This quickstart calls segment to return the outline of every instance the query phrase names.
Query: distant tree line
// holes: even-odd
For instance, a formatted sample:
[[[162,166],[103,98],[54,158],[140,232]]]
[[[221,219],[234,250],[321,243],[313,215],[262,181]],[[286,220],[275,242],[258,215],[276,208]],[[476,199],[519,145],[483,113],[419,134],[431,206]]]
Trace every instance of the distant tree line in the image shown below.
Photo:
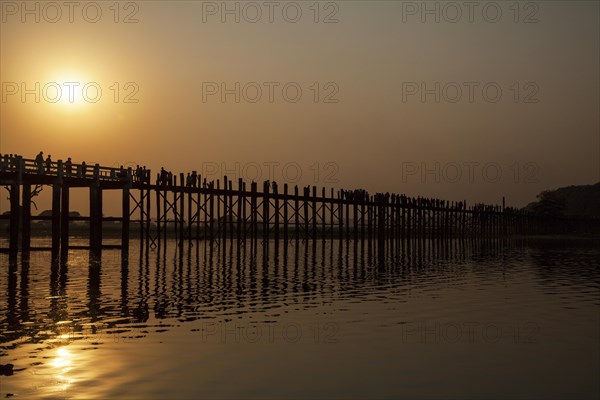
[[[552,190],[547,190],[540,193],[537,197],[538,200],[527,205],[525,208],[541,216],[550,217],[575,217],[600,218],[600,182],[593,185],[568,186]]]

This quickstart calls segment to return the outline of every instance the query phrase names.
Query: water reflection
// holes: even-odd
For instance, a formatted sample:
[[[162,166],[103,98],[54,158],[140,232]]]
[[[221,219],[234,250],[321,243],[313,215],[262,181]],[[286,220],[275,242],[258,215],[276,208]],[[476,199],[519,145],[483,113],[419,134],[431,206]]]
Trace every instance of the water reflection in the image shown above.
[[[563,247],[529,242],[525,247],[499,241],[428,241],[401,242],[398,249],[387,248],[380,252],[360,242],[317,241],[275,246],[272,242],[268,249],[252,243],[246,246],[201,244],[179,251],[173,246],[171,251],[145,251],[139,248],[130,254],[111,252],[72,255],[66,262],[51,258],[46,266],[43,256],[35,259],[35,293],[31,294],[31,256],[9,259],[4,278],[6,295],[2,305],[2,343],[13,341],[27,333],[35,335],[36,328],[40,331],[53,330],[60,321],[71,320],[77,329],[83,326],[114,326],[107,319],[136,323],[173,318],[181,321],[214,315],[264,311],[289,303],[305,305],[320,299],[329,300],[350,295],[359,296],[379,290],[386,291],[390,285],[397,287],[416,285],[434,275],[446,279],[460,279],[460,270],[470,263],[481,266],[493,264],[496,270],[481,273],[509,273],[510,264],[525,259],[535,267],[539,285],[551,288],[577,286],[590,294],[586,300],[598,301],[592,292],[600,286],[600,273],[595,262],[598,252],[595,247]],[[48,281],[47,295],[43,295],[39,282]],[[81,271],[87,267],[87,278],[83,281]],[[111,282],[102,282],[108,276]],[[76,270],[71,280],[69,274]]]
[[[96,361],[83,351],[101,348],[105,343],[134,341],[199,320],[231,321],[246,315],[260,323],[275,323],[283,314],[312,309],[317,315],[324,305],[345,301],[357,303],[378,300],[386,304],[413,303],[418,308],[415,293],[426,293],[430,299],[438,299],[440,290],[455,289],[459,292],[473,288],[482,291],[480,313],[486,312],[486,308],[520,307],[506,302],[511,286],[530,282],[547,299],[556,299],[567,310],[600,305],[600,270],[597,263],[599,251],[596,243],[569,243],[443,240],[415,240],[397,242],[382,248],[360,241],[293,241],[289,243],[201,243],[180,247],[171,244],[150,251],[134,246],[127,255],[114,250],[100,254],[72,251],[66,259],[53,259],[42,253],[0,258],[8,267],[0,270],[0,287],[5,295],[0,303],[1,323],[0,354],[18,367],[48,373],[44,368],[51,368],[57,386],[64,390],[74,382],[73,374]],[[436,304],[430,314],[443,316],[446,311],[443,304]],[[359,320],[364,315],[357,312],[351,319]],[[84,377],[92,380],[93,368]],[[409,317],[403,318],[399,323],[411,322]],[[544,307],[540,300],[535,307]]]

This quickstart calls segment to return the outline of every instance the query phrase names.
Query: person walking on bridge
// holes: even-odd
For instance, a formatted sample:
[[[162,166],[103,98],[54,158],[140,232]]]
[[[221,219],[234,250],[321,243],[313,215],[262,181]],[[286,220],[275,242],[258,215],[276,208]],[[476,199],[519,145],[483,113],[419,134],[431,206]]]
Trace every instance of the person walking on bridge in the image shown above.
[[[44,174],[44,161],[43,152],[39,151],[41,152],[36,156],[35,161],[38,171],[39,174]]]
[[[48,155],[48,156],[45,163],[46,165],[46,173],[50,174],[52,164],[51,155]]]
[[[70,156],[65,163],[65,168],[66,176],[68,177],[72,176],[72,161]]]

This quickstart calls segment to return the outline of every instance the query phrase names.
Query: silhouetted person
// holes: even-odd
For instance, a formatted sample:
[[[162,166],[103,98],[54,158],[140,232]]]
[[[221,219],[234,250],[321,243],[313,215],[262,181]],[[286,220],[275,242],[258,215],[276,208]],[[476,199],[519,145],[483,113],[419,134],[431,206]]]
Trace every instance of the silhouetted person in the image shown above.
[[[44,172],[44,161],[43,152],[41,152],[36,156],[35,161],[36,165],[38,169],[38,173],[41,174],[45,173]]]
[[[48,155],[45,162],[46,166],[46,172],[49,174],[51,171],[52,162],[51,159],[51,155]]]
[[[65,163],[65,168],[66,176],[68,177],[72,176],[72,162],[70,156]]]
[[[85,178],[87,173],[87,165],[84,160],[81,165],[81,177]]]
[[[166,183],[166,170],[165,172],[164,167],[161,167],[159,178],[159,182],[161,185],[165,185]]]
[[[121,179],[125,179],[127,177],[127,173],[123,165],[121,165],[118,172],[117,176]]]

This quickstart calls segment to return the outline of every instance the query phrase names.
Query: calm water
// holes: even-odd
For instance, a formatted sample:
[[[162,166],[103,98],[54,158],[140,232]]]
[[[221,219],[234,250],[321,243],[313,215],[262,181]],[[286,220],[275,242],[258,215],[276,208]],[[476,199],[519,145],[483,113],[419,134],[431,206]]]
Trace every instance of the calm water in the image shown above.
[[[475,242],[415,243],[382,255],[358,244],[334,242],[257,247],[211,246],[187,247],[180,253],[170,241],[166,250],[143,252],[134,245],[127,261],[119,251],[105,251],[98,260],[85,251],[71,251],[67,263],[52,262],[49,253],[33,253],[28,260],[0,255],[1,364],[14,363],[14,375],[1,377],[0,398],[14,393],[15,398],[429,398],[598,398],[600,369],[600,246],[586,241],[564,242],[555,240],[523,243]]]

